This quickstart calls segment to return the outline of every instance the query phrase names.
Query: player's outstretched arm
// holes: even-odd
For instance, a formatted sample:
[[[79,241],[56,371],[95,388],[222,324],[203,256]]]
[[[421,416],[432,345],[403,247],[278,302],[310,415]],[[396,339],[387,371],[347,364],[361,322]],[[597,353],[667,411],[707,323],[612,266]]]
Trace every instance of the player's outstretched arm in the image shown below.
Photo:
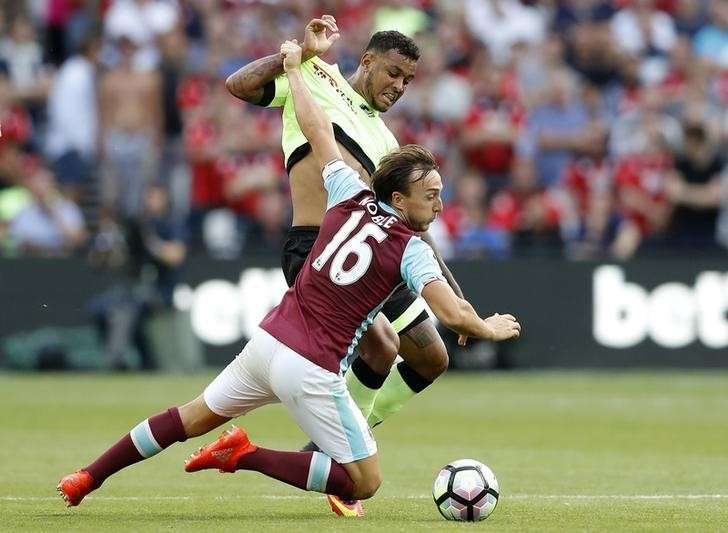
[[[436,259],[445,278],[457,296],[464,299],[464,296],[461,288],[455,279],[454,276],[445,262],[435,242],[430,234],[426,231],[419,234],[420,236],[432,249]],[[458,339],[458,344],[464,346],[467,341],[467,336],[461,334]]]
[[[300,70],[302,49],[295,41],[287,41],[281,45],[281,54],[284,59],[284,69],[288,77],[297,121],[304,135],[310,143],[313,153],[322,168],[327,163],[335,159],[343,159],[335,139],[332,124],[327,115],[315,101],[304,81]]]
[[[423,297],[435,315],[445,326],[460,334],[495,341],[500,341],[518,337],[521,331],[521,327],[517,320],[511,314],[495,314],[485,319],[480,318],[469,302],[457,296],[448,284],[438,280],[427,284],[422,291]]]
[[[284,72],[283,63],[283,58],[279,52],[259,59],[243,67],[228,77],[225,84],[228,91],[236,97],[253,104],[259,104],[263,98],[265,85],[273,80]],[[335,18],[330,15],[324,15],[319,19],[313,19],[306,25],[302,56],[304,61],[326,52],[339,37],[338,29]],[[327,30],[332,33],[327,36]]]

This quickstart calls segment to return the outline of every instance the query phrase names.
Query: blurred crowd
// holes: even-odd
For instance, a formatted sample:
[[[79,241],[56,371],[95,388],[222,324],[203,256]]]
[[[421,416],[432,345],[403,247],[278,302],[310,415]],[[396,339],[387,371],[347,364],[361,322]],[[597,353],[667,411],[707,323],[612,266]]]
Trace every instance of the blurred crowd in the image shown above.
[[[444,212],[432,229],[445,257],[482,258],[553,255],[579,259],[627,259],[638,253],[723,253],[728,244],[728,181],[725,171],[728,135],[728,0],[389,0],[0,0],[0,254],[7,256],[87,254],[98,263],[119,264],[131,253],[145,257],[159,269],[173,269],[191,252],[233,259],[245,253],[277,252],[290,220],[290,198],[280,143],[280,111],[256,108],[228,95],[223,81],[241,66],[277,50],[285,38],[302,38],[306,21],[325,12],[336,16],[342,36],[324,59],[352,74],[373,31],[395,28],[415,38],[422,53],[415,78],[400,101],[383,117],[401,143],[420,143],[437,154],[446,183]]]

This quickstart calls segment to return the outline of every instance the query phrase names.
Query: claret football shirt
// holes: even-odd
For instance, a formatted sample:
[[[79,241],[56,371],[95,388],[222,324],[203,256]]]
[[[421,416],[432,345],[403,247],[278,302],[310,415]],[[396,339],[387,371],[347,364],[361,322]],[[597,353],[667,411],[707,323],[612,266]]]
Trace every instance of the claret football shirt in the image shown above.
[[[261,327],[290,348],[320,366],[336,374],[346,370],[346,361],[386,300],[400,285],[405,284],[418,295],[428,283],[436,280],[445,281],[432,249],[408,228],[392,207],[377,201],[373,193],[360,178],[359,174],[339,159],[328,164],[323,170],[324,184],[328,194],[327,209],[318,236],[305,264],[294,284],[285,294],[280,304],[261,321]]]

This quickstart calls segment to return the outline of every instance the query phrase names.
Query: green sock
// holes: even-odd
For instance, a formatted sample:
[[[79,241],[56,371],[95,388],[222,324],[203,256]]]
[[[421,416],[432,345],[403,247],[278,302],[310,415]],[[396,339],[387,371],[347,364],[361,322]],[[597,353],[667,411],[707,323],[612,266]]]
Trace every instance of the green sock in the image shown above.
[[[349,371],[346,373],[345,378],[348,390],[352,398],[366,419],[370,415],[377,396],[383,384],[386,380],[387,374],[383,375],[376,372],[360,357],[355,359]]]
[[[405,362],[401,362],[389,374],[375,399],[374,404],[368,419],[369,427],[374,427],[402,408],[406,402],[432,383],[419,375]]]

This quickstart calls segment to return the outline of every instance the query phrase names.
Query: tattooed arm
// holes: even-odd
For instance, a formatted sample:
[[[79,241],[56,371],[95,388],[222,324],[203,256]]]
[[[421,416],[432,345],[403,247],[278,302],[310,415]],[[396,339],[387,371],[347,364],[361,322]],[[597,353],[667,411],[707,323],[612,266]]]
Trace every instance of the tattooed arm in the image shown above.
[[[432,249],[435,255],[435,257],[448,283],[456,295],[460,298],[464,298],[462,290],[446,264],[432,238],[428,232],[424,232],[419,235]],[[458,338],[458,344],[464,346],[467,342],[468,335],[460,334]]]
[[[463,298],[462,290],[447,266],[432,238],[428,232],[424,232],[419,235],[432,249],[435,255],[435,257],[448,283],[459,298]]]
[[[253,104],[259,104],[263,98],[265,91],[265,86],[284,72],[283,65],[283,59],[280,53],[261,58],[243,67],[228,77],[225,84],[229,92],[236,97]],[[302,60],[306,61],[312,57],[325,53],[339,37],[338,29],[334,17],[330,15],[324,15],[319,19],[312,19],[306,27],[303,47]],[[327,36],[327,30],[333,33]]]
[[[470,303],[456,295],[448,284],[440,280],[435,280],[424,287],[421,294],[435,315],[443,325],[463,336],[469,336],[496,341],[500,341],[519,337],[521,326],[513,315],[507,314],[496,314],[484,319],[480,318]]]
[[[253,104],[259,104],[263,97],[265,85],[270,82],[276,77],[283,73],[283,62],[280,52],[257,60],[243,67],[228,77],[225,83],[226,88],[233,96]]]

